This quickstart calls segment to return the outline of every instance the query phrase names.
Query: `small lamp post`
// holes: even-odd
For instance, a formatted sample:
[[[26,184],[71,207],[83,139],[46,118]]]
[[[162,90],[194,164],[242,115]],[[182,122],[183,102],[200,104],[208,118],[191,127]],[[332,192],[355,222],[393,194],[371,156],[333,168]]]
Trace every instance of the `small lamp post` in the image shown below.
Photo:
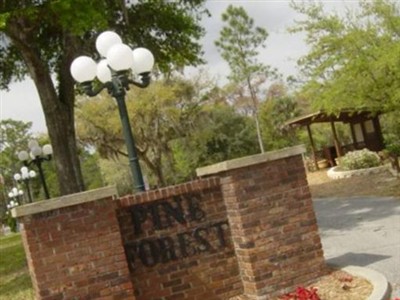
[[[143,177],[138,159],[125,101],[125,94],[131,84],[141,88],[147,87],[150,82],[150,73],[154,64],[154,58],[151,52],[144,48],[137,48],[133,50],[127,45],[123,44],[119,35],[111,31],[107,31],[100,34],[96,41],[96,48],[103,58],[98,64],[91,58],[87,56],[81,56],[75,59],[72,63],[70,69],[72,77],[80,84],[85,92],[89,96],[97,96],[105,87],[109,94],[115,98],[118,106],[125,141],[128,153],[131,172],[133,176],[136,191],[144,191],[145,187]],[[93,90],[93,82],[96,77],[102,83]],[[132,80],[131,72],[139,80]]]
[[[8,197],[11,199],[9,203],[8,205],[7,203],[7,208],[10,209],[19,205],[20,203],[20,199],[23,195],[23,191],[18,189],[19,188],[13,187],[11,191],[8,193]]]
[[[7,209],[6,214],[9,220],[7,222],[13,232],[15,232],[19,231],[19,224],[17,219],[11,217],[10,210],[20,205],[21,204],[20,199],[24,195],[23,191],[15,187],[13,187],[11,191],[7,194],[10,199],[9,203],[7,205]]]
[[[30,154],[26,151],[19,151],[18,156],[19,160],[23,162],[25,166],[29,166],[34,163],[38,168],[39,174],[44,191],[46,199],[50,199],[50,197],[46,182],[45,180],[44,171],[41,164],[45,161],[50,161],[52,158],[52,154],[53,152],[51,144],[47,144],[42,147],[41,148],[36,140],[32,140],[27,144],[30,149]],[[29,162],[29,157],[31,159]]]
[[[30,170],[25,166],[21,168],[21,173],[18,173],[14,174],[14,180],[17,182],[23,181],[25,184],[27,192],[28,198],[28,203],[32,203],[32,196],[29,183],[30,179],[35,178],[36,176],[36,172],[32,170]]]

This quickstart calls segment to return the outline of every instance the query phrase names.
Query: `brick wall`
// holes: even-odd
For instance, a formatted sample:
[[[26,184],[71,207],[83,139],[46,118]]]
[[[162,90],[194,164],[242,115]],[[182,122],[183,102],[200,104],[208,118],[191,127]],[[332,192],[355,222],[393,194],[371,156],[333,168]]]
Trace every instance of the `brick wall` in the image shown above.
[[[52,209],[37,213],[21,216],[19,220],[22,228],[21,232],[31,276],[37,299],[55,300],[60,299],[135,299],[127,265],[116,216],[115,205],[111,196],[94,201],[86,202],[71,206]],[[74,203],[73,195],[63,201],[65,206],[71,199]],[[42,206],[53,205],[50,201],[42,202]],[[38,202],[25,208],[38,207]]]
[[[231,231],[244,289],[243,299],[267,299],[286,290],[302,285],[326,273],[326,267],[323,254],[310,192],[308,185],[300,148],[293,148],[287,152],[283,151],[264,155],[253,156],[254,160],[238,160],[228,165],[218,165],[214,168],[207,169],[200,172],[203,176],[219,174],[221,186],[226,205]]]
[[[22,225],[22,235],[37,299],[114,299],[161,300],[184,299],[202,300],[247,299],[269,299],[286,289],[305,284],[326,272],[322,249],[302,158],[304,147],[295,147],[279,151],[261,154],[225,162],[196,170],[200,179],[187,183],[112,200],[116,188],[107,188],[40,202],[14,208],[12,212]]]
[[[226,299],[242,293],[242,286],[227,219],[226,209],[219,184],[219,180],[215,178],[209,178],[132,196],[122,198],[118,216],[120,222],[121,232],[127,255],[137,300],[168,299]],[[174,209],[180,213],[174,215]]]

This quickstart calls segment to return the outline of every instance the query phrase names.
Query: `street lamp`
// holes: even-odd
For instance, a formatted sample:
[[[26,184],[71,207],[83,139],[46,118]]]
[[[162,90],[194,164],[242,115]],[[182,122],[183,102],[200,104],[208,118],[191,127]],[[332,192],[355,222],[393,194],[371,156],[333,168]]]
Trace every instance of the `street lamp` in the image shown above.
[[[97,96],[105,87],[111,96],[115,98],[118,106],[125,141],[128,153],[130,167],[137,191],[145,191],[145,187],[132,133],[125,101],[125,94],[131,84],[141,88],[147,87],[150,82],[150,73],[154,64],[154,58],[151,52],[144,48],[137,48],[133,50],[127,45],[122,43],[120,36],[114,32],[110,31],[105,31],[98,36],[96,40],[96,49],[103,58],[97,63],[91,58],[87,56],[81,56],[75,59],[72,63],[70,69],[72,77],[81,85],[85,93],[89,96]],[[96,77],[102,83],[94,89],[92,84]],[[133,77],[139,81],[131,79]]]
[[[8,193],[8,197],[11,199],[9,203],[8,205],[7,203],[7,208],[10,209],[11,209],[19,205],[20,203],[20,199],[23,195],[23,191],[18,189],[15,187],[13,187],[11,191]]]
[[[49,192],[45,180],[44,171],[41,164],[45,161],[50,161],[52,157],[53,150],[51,145],[47,144],[42,147],[41,148],[36,140],[31,140],[28,144],[29,149],[30,147],[30,152],[24,151],[19,151],[18,156],[19,160],[23,162],[25,166],[29,166],[34,163],[38,168],[39,174],[44,191],[46,199],[50,199]],[[29,157],[31,159],[29,162]]]
[[[18,173],[14,174],[14,180],[17,182],[22,181],[25,183],[28,196],[28,202],[31,203],[32,203],[32,196],[29,183],[29,180],[36,177],[36,172],[32,170],[30,170],[25,166],[21,168],[21,173]]]
[[[23,195],[23,191],[15,187],[13,187],[11,191],[7,194],[10,199],[9,203],[7,205],[7,209],[6,214],[9,220],[8,222],[7,222],[13,232],[15,232],[19,231],[19,227],[18,220],[15,220],[17,219],[11,217],[10,210],[20,205],[20,199]]]

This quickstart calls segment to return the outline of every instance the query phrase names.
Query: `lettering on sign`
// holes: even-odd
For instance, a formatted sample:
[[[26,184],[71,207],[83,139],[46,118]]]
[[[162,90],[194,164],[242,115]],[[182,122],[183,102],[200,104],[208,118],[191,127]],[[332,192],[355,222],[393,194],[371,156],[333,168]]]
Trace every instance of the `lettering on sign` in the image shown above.
[[[130,212],[135,236],[139,237],[144,235],[149,236],[153,233],[157,234],[157,237],[144,238],[131,242],[125,243],[125,249],[130,267],[132,271],[138,260],[146,267],[152,267],[160,263],[165,263],[187,257],[207,252],[212,253],[220,250],[226,247],[226,239],[225,234],[229,227],[227,220],[211,223],[206,221],[206,214],[200,206],[200,200],[195,196],[191,195],[189,196],[176,196],[171,199],[145,204],[135,205],[130,208]],[[202,222],[202,225],[191,229],[187,231],[179,232],[171,236],[161,236],[160,231],[177,226],[187,225],[194,222]]]

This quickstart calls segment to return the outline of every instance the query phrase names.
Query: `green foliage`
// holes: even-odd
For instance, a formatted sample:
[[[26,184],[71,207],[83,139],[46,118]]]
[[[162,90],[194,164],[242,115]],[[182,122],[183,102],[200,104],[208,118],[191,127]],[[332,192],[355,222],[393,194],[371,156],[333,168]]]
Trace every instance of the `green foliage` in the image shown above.
[[[0,86],[6,88],[11,80],[20,79],[29,74],[21,55],[23,51],[29,50],[33,56],[37,56],[50,72],[60,76],[64,67],[68,71],[71,61],[64,56],[66,38],[70,39],[69,47],[74,51],[74,55],[93,52],[94,48],[94,40],[98,33],[110,28],[117,31],[122,37],[124,42],[132,46],[140,45],[149,48],[153,53],[160,69],[166,72],[171,68],[200,63],[201,46],[198,41],[204,33],[199,24],[200,17],[208,12],[202,6],[204,1],[175,1],[171,2],[159,1],[139,1],[132,5],[126,5],[123,1],[89,0],[85,1],[75,0],[65,0],[61,1],[46,1],[40,5],[35,5],[25,8],[15,9],[1,15],[0,37],[6,41],[0,45],[0,61],[2,62]],[[15,36],[13,32],[21,24],[25,25],[21,27],[19,36]],[[30,49],[22,49],[25,43],[30,43]]]
[[[168,174],[174,174],[173,163],[170,146],[171,141],[184,136],[190,131],[200,112],[198,96],[194,94],[194,87],[188,82],[178,79],[156,81],[145,90],[134,89],[127,94],[126,101],[138,154],[144,164],[151,185],[164,186],[174,178],[168,178]],[[121,124],[116,105],[110,97],[103,94],[96,100],[82,101],[77,112],[77,130],[81,141],[87,145],[96,147],[101,157],[106,158],[118,158],[122,156],[127,156],[121,130]],[[105,114],[108,118],[104,119]]]
[[[380,158],[378,154],[367,149],[358,150],[349,152],[347,154],[340,158],[340,167],[346,170],[352,170],[370,168],[379,166],[381,162]]]
[[[11,119],[5,119],[0,121],[0,129],[1,133],[0,138],[0,174],[3,182],[0,182],[0,219],[6,219],[6,210],[5,210],[8,200],[7,194],[14,185],[13,179],[13,175],[19,171],[22,166],[18,159],[17,152],[27,147],[28,142],[32,137],[30,132],[31,126],[31,122],[24,122]]]
[[[337,111],[342,108],[353,107],[357,108],[368,107],[375,110],[391,111],[400,109],[400,93],[398,87],[400,68],[398,61],[400,29],[400,6],[398,1],[379,0],[377,1],[360,1],[359,10],[352,11],[342,17],[335,13],[328,14],[323,11],[322,3],[317,4],[309,2],[303,3],[292,2],[292,6],[306,17],[303,21],[298,21],[292,32],[306,32],[307,36],[306,40],[311,49],[309,53],[299,60],[306,82],[303,91],[312,102],[315,109],[324,109],[328,111]]]
[[[1,133],[0,138],[1,168],[1,173],[6,176],[10,176],[16,171],[16,167],[19,162],[16,153],[22,149],[24,149],[32,137],[30,132],[32,124],[31,122],[24,122],[11,119],[0,120],[0,129]]]
[[[237,157],[255,153],[257,149],[254,126],[249,118],[240,114],[233,108],[221,102],[220,94],[206,79],[204,83],[197,81],[187,81],[177,78],[157,81],[144,90],[136,90],[127,94],[127,105],[136,145],[142,168],[147,181],[151,187],[172,184],[184,181],[194,177],[196,168],[202,166]],[[107,95],[103,94],[96,99],[80,101],[77,111],[77,129],[80,141],[87,146],[94,147],[102,158],[101,167],[105,184],[118,184],[118,188],[124,193],[130,192],[132,186],[126,155],[125,145],[122,139],[121,126],[116,105]]]
[[[133,47],[144,46],[152,51],[156,59],[158,69],[166,73],[187,65],[194,65],[202,63],[200,39],[204,32],[199,23],[201,16],[208,12],[203,7],[204,0],[189,1],[185,0],[175,1],[136,1],[132,3],[124,1],[92,0],[85,1],[74,0],[46,1],[19,6],[15,6],[6,13],[1,15],[0,40],[0,66],[0,88],[7,89],[11,81],[20,80],[29,74],[34,81],[38,91],[46,119],[49,135],[54,146],[54,156],[60,193],[65,194],[82,191],[83,187],[83,178],[76,147],[74,120],[74,83],[69,71],[72,60],[79,55],[92,55],[95,51],[95,39],[99,33],[106,29],[115,31],[120,34],[125,43]]]
[[[85,185],[86,190],[96,189],[104,186],[99,160],[100,160],[98,153],[90,153],[89,151],[83,150],[80,154],[81,161],[83,174]]]
[[[286,87],[281,83],[275,83],[269,89],[266,101],[262,102],[260,106],[260,122],[264,144],[268,150],[274,150],[295,145],[299,143],[298,132],[285,126],[285,123],[289,120],[299,116],[300,112],[298,105],[295,98],[288,94]]]
[[[20,234],[10,234],[6,236],[0,236],[0,298],[3,300],[34,300],[34,293],[26,262],[25,253],[23,248]]]
[[[4,29],[8,18],[10,15],[10,13],[1,13],[0,16],[0,30]]]
[[[174,142],[173,149],[176,165],[177,173],[181,181],[186,179],[195,177],[195,169],[199,167],[239,157],[257,153],[257,146],[254,125],[249,118],[239,114],[231,107],[224,105],[212,105],[204,107],[204,111],[195,129],[185,138],[180,139]]]
[[[9,227],[11,232],[16,233],[18,229],[17,226],[17,220],[11,216],[11,214],[9,210],[7,210],[4,219],[6,220],[2,222]]]
[[[380,120],[382,125],[382,129],[386,150],[393,154],[400,156],[400,111],[393,111],[387,113],[380,116]]]
[[[122,158],[104,159],[99,159],[99,165],[101,172],[104,185],[112,185],[116,186],[119,195],[131,194],[133,189],[133,182],[127,158],[123,157]]]
[[[260,49],[265,47],[265,42],[268,36],[267,32],[264,28],[258,27],[254,27],[254,20],[248,16],[245,10],[241,7],[236,7],[229,5],[226,11],[222,15],[222,20],[227,24],[222,29],[220,33],[220,38],[215,43],[221,53],[221,56],[228,62],[231,72],[230,79],[235,82],[239,82],[246,81],[251,76],[258,73],[267,73],[268,67],[257,61],[257,57]]]

